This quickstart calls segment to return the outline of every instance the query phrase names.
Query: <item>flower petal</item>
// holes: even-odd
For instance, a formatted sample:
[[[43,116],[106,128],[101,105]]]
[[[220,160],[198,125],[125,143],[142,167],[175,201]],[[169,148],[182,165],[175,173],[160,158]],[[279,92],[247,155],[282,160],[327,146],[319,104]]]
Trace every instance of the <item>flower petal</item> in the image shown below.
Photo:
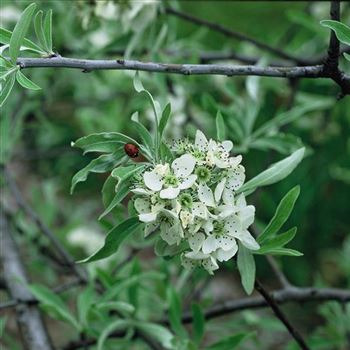
[[[205,254],[209,254],[217,249],[217,244],[216,239],[214,235],[211,235],[207,237],[203,243],[202,248],[203,253]]]
[[[244,207],[239,211],[238,215],[242,223],[242,227],[244,228],[248,228],[254,221],[255,212],[255,208],[253,205],[249,205],[245,207]]]
[[[236,236],[238,233],[242,231],[242,227],[241,222],[238,216],[236,215],[231,215],[231,216],[225,219],[225,233],[231,236],[237,237]]]
[[[235,240],[233,237],[226,235],[222,235],[216,239],[216,243],[217,247],[222,249],[226,251],[230,250],[236,246],[237,245]]]
[[[154,191],[160,191],[162,187],[163,183],[162,180],[162,176],[158,174],[154,171],[148,171],[144,173],[143,178],[146,186],[150,189]]]
[[[235,157],[230,157],[229,159],[229,163],[231,168],[235,168],[241,163],[242,159],[242,155],[239,155]]]
[[[207,206],[214,207],[215,205],[214,197],[213,194],[212,190],[205,184],[199,184],[198,187],[198,196],[199,200]]]
[[[182,210],[180,213],[180,219],[182,223],[182,225],[185,229],[189,224],[193,223],[193,214],[186,210]]]
[[[237,252],[238,248],[237,244],[230,250],[226,251],[222,249],[218,249],[216,253],[216,257],[218,261],[222,262],[223,261],[227,261],[233,257]]]
[[[162,223],[160,227],[160,231],[161,231],[160,235],[162,239],[168,243],[170,245],[179,244],[183,235],[183,232],[180,224],[176,222],[176,224],[172,226],[168,225],[170,224]]]
[[[197,232],[197,233],[191,236],[188,240],[189,245],[191,249],[195,252],[199,252],[200,248],[201,248],[203,243],[205,239],[205,235],[203,233],[199,232]]]
[[[236,199],[236,205],[238,208],[245,207],[247,205],[246,200],[244,194],[245,193],[241,193]]]
[[[207,219],[208,215],[208,211],[206,207],[203,203],[199,202],[194,202],[192,206],[192,214],[197,217],[199,217],[203,219]]]
[[[199,260],[195,260],[187,257],[185,256],[187,255],[183,254],[181,256],[181,263],[184,268],[190,270],[194,269],[195,267],[199,265],[200,261]]]
[[[160,198],[165,199],[174,199],[178,196],[180,192],[180,188],[178,187],[171,187],[164,189],[160,191]]]
[[[151,211],[151,206],[150,202],[148,198],[136,198],[135,202],[134,200],[134,205],[135,209],[139,214],[148,213]]]
[[[226,188],[232,191],[236,191],[241,187],[244,182],[245,178],[245,171],[244,167],[240,165],[235,169],[230,171],[228,175],[228,178],[226,184]]]
[[[221,213],[217,216],[220,218],[226,218],[232,215],[236,212],[236,207],[232,205],[222,205],[218,207],[218,209],[220,212]]]
[[[219,267],[215,259],[211,256],[209,258],[202,261],[202,266],[210,273],[208,274],[213,274],[213,271],[217,270]]]
[[[196,260],[201,260],[209,258],[210,255],[202,253],[203,252],[196,252],[190,251],[188,252],[184,255],[188,258]]]
[[[159,225],[157,222],[153,222],[155,223],[147,223],[145,226],[144,233],[144,237],[147,237],[154,232],[155,232]]]
[[[234,203],[234,192],[231,190],[225,187],[225,188],[223,192],[222,197],[223,202],[227,205],[231,205],[231,207]]]
[[[179,188],[182,189],[187,189],[191,187],[195,182],[197,178],[197,175],[193,174],[183,179],[183,181],[179,184]]]
[[[223,178],[216,187],[214,193],[215,201],[218,202],[220,201],[224,188],[225,188],[226,178]]]
[[[199,130],[197,130],[195,138],[195,145],[199,150],[204,152],[206,151],[208,146],[208,142],[206,136]]]
[[[196,163],[196,159],[190,154],[185,154],[180,157],[174,160],[171,166],[173,170],[175,175],[177,178],[181,178],[188,177],[193,171]]]
[[[221,143],[221,144],[223,148],[224,148],[226,152],[230,152],[233,147],[233,145],[232,141],[228,140],[226,140]]]
[[[144,195],[151,195],[152,193],[152,192],[143,188],[134,188],[136,189],[132,189],[131,192],[135,193],[133,194]]]
[[[241,231],[234,235],[235,237],[241,241],[243,245],[249,249],[253,250],[257,250],[260,249],[260,245],[259,245],[251,234],[246,230],[242,231]]]
[[[154,222],[156,220],[158,213],[143,213],[139,215],[139,220],[143,222],[149,223],[150,222]]]

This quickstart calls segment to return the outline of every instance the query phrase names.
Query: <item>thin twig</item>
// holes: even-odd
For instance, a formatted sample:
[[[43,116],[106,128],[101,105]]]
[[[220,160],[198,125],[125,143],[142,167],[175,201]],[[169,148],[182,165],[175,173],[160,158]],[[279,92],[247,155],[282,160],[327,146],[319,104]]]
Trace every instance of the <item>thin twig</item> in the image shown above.
[[[291,335],[303,350],[310,350],[310,349],[301,335],[291,324],[290,322],[284,313],[277,304],[273,297],[269,293],[264,287],[259,280],[255,280],[255,289],[262,295],[266,302],[268,304],[275,314],[285,326]]]
[[[164,9],[167,14],[172,15],[197,25],[203,26],[222,34],[227,37],[239,40],[248,42],[255,46],[259,48],[267,51],[277,56],[297,63],[303,65],[308,65],[308,61],[285,52],[283,50],[279,49],[250,37],[248,35],[226,28],[219,24],[202,19],[193,16],[177,10],[168,7]]]
[[[350,291],[341,289],[331,288],[320,288],[306,287],[302,288],[298,287],[289,287],[270,292],[276,303],[281,304],[292,302],[304,303],[305,302],[318,302],[334,300],[343,303],[350,302]],[[239,311],[267,307],[268,305],[263,297],[246,297],[239,299],[231,300],[221,303],[219,303],[210,308],[205,311],[205,317],[207,320],[227,315]],[[182,319],[182,323],[191,323],[193,320],[191,313],[185,313]],[[164,324],[168,324],[169,320],[163,320]]]
[[[32,295],[26,286],[28,282],[25,270],[20,258],[15,242],[12,237],[7,219],[1,211],[0,216],[1,246],[0,253],[3,267],[3,273],[9,293],[14,300],[25,301],[32,299]],[[49,350],[53,349],[51,342],[38,308],[34,305],[25,302],[16,304],[16,318],[24,344],[24,348],[31,350]]]
[[[66,265],[69,266],[82,281],[86,281],[87,279],[85,271],[75,264],[74,260],[59,241],[56,236],[47,226],[40,218],[34,210],[26,203],[19,190],[15,181],[10,173],[6,167],[4,169],[4,173],[6,181],[7,182],[12,193],[13,194],[18,205],[26,214],[37,226],[40,230],[49,240],[54,247],[57,252],[61,257]]]

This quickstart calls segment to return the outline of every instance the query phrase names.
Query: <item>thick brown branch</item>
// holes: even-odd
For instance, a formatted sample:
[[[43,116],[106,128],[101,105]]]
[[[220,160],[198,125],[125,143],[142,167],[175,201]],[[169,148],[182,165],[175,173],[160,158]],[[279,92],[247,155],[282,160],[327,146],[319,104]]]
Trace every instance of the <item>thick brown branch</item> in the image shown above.
[[[31,305],[27,301],[33,298],[26,286],[28,282],[25,270],[20,258],[16,245],[11,234],[7,219],[3,213],[0,214],[1,248],[0,252],[3,268],[3,272],[7,287],[10,294],[13,299],[20,302],[16,306],[16,312],[18,325],[24,342],[24,348],[31,350],[49,350],[53,349],[46,329],[38,309],[35,305]]]

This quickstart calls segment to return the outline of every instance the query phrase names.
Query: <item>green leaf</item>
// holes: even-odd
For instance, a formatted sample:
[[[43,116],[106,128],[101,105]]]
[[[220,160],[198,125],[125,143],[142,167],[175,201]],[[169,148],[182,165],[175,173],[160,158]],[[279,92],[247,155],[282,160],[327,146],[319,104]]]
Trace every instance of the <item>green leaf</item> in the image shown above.
[[[131,321],[125,320],[116,320],[108,325],[101,333],[98,339],[97,346],[97,350],[105,350],[105,345],[104,347],[105,342],[108,338],[109,335],[115,331],[119,330],[123,330],[127,328],[131,325]]]
[[[27,50],[40,54],[45,54],[45,51],[44,51],[36,44],[30,40],[26,38],[24,38],[22,44],[20,48],[22,50]],[[5,45],[10,44],[10,40],[12,35],[12,31],[10,31],[4,28],[0,28],[0,43]]]
[[[297,231],[297,227],[294,227],[284,233],[280,234],[273,238],[267,241],[267,243],[262,245],[260,249],[256,252],[259,254],[266,254],[270,251],[276,249],[281,248],[292,240],[295,236]]]
[[[134,312],[135,311],[135,307],[132,304],[121,301],[111,301],[107,302],[97,303],[96,308],[100,310],[102,309],[109,310],[115,310],[121,312],[129,313],[130,314]]]
[[[113,199],[103,213],[100,215],[99,220],[100,220],[114,209],[116,205],[118,205],[126,196],[130,191],[131,181],[133,176],[144,169],[144,165],[137,164],[126,167],[120,167],[112,171],[112,177],[118,178],[118,182],[115,191],[116,193]]]
[[[171,105],[169,102],[165,107],[162,113],[162,114],[161,118],[159,122],[159,133],[161,139],[163,134],[163,133],[167,124],[168,123],[171,112]]]
[[[239,242],[239,247],[238,251],[237,262],[238,269],[240,273],[242,286],[248,295],[250,295],[254,289],[255,277],[256,268],[255,265],[254,257],[251,251],[245,247]]]
[[[309,112],[313,112],[317,110],[326,108],[330,106],[332,102],[329,100],[324,99],[324,100],[320,99],[320,100],[310,102],[310,101],[301,106],[296,107],[278,114],[278,115],[264,124],[259,128],[252,134],[252,139],[256,139],[260,136],[269,132],[274,129],[279,128],[296,120],[303,116]]]
[[[48,54],[49,53],[53,53],[52,48],[52,10],[50,9],[47,13],[45,17],[43,26],[45,41],[47,45]]]
[[[89,286],[86,288],[80,293],[79,294],[77,298],[77,308],[79,323],[85,327],[87,327],[88,323],[88,316],[93,304],[95,303],[96,295],[93,289]]]
[[[17,74],[13,73],[9,76],[7,76],[7,78],[1,90],[0,101],[0,107],[2,107],[7,99],[11,92],[16,78],[16,75]]]
[[[35,32],[41,46],[42,47],[44,48],[47,53],[49,52],[48,47],[45,36],[43,25],[43,11],[41,10],[39,11],[38,11],[34,19],[34,26]]]
[[[303,146],[302,142],[300,138],[294,135],[281,133],[274,135],[270,135],[260,138],[249,143],[249,147],[251,148],[263,150],[267,150],[271,149],[276,151],[282,154],[289,154],[302,147]]]
[[[286,248],[276,248],[274,249],[273,249],[263,253],[264,254],[273,255],[277,255],[294,256],[301,256],[304,254],[300,252],[292,249]],[[254,253],[257,253],[259,251],[254,251]]]
[[[58,319],[69,323],[75,327],[80,332],[80,326],[75,318],[65,304],[61,298],[49,289],[41,285],[35,284],[30,284],[29,288],[31,292],[34,296],[42,305],[48,309],[53,316]]]
[[[22,44],[26,34],[29,28],[32,17],[36,8],[36,4],[32,3],[24,10],[13,31],[11,37],[9,45],[9,52],[12,62],[15,64]]]
[[[116,153],[110,154],[104,154],[93,160],[85,167],[78,172],[73,176],[72,181],[70,192],[72,194],[76,185],[80,182],[84,182],[87,178],[90,173],[103,173],[107,172],[111,170],[121,163],[122,160],[125,153],[120,149],[115,152]]]
[[[346,60],[350,61],[350,54],[346,53],[343,53],[344,56]]]
[[[136,112],[131,116],[132,124],[133,125],[140,136],[144,143],[144,144],[151,154],[154,146],[153,145],[153,141],[151,136],[149,132],[144,126],[144,125],[139,122],[138,117],[138,112]]]
[[[240,333],[235,335],[225,338],[206,348],[206,350],[233,350],[240,345],[242,341],[253,334],[254,333]]]
[[[302,160],[305,150],[304,146],[291,154],[291,155],[276,163],[275,163],[267,169],[252,179],[246,182],[237,192],[247,192],[255,189],[258,187],[266,186],[277,182],[282,180],[290,174]]]
[[[104,245],[89,257],[78,262],[79,263],[85,263],[100,260],[106,258],[115,253],[116,253],[121,243],[129,236],[135,232],[140,229],[143,224],[138,220],[138,217],[131,217],[113,228],[107,235],[105,239]]]
[[[300,186],[296,186],[290,190],[282,199],[279,204],[273,217],[262,233],[259,236],[257,240],[261,245],[267,240],[277,234],[278,232],[289,217],[294,207],[296,201],[300,193]]]
[[[19,70],[17,70],[16,75],[17,82],[23,87],[27,89],[34,90],[39,90],[41,89],[38,85],[33,82],[28,78]]]
[[[204,314],[200,305],[196,303],[192,303],[192,310],[193,320],[192,324],[193,328],[193,339],[195,343],[195,344],[199,346],[203,337],[205,329],[205,319]]]
[[[217,140],[220,141],[224,141],[226,137],[226,127],[224,121],[224,120],[220,111],[218,111],[216,117],[216,122]]]
[[[181,318],[182,312],[181,301],[179,296],[176,290],[171,286],[170,285],[167,291],[167,296],[169,307],[169,312],[168,310],[170,325],[174,332],[181,338],[187,338],[187,333],[183,325],[182,324]]]
[[[334,31],[337,37],[337,38],[340,42],[350,46],[350,27],[338,21],[332,20],[323,20],[319,23],[323,26],[329,28]]]
[[[125,135],[118,132],[105,132],[101,133],[96,133],[80,138],[76,141],[71,143],[71,146],[74,147],[80,148],[84,150],[84,154],[90,152],[99,152],[110,153],[115,152],[117,148],[127,143],[132,143],[138,146],[140,146],[135,140]]]
[[[157,324],[146,322],[134,322],[133,324],[135,325],[138,330],[152,338],[161,344],[164,348],[169,349],[173,349],[172,341],[174,337],[172,333],[166,328]]]

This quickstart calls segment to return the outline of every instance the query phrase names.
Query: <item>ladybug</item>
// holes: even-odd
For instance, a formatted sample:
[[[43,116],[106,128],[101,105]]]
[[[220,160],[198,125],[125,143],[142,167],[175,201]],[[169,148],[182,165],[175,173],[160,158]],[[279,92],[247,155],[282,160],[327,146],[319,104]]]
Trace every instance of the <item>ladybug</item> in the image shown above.
[[[128,143],[124,145],[124,148],[125,152],[129,157],[134,158],[138,157],[139,153],[139,149],[136,145],[129,143]]]

